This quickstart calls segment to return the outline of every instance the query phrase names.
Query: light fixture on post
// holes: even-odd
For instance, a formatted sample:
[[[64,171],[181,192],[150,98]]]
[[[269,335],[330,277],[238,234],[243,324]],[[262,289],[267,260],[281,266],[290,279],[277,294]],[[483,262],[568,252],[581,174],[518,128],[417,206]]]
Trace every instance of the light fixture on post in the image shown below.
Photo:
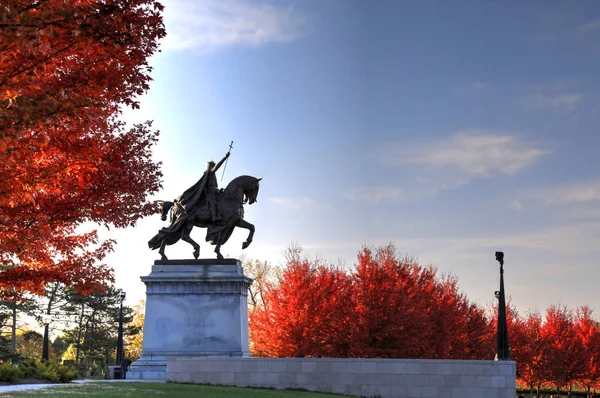
[[[120,367],[121,372],[119,378],[123,379],[127,378],[125,376],[126,369],[125,368],[124,349],[123,344],[123,302],[126,296],[126,292],[121,291],[119,295],[121,300],[120,305],[119,321],[118,336],[117,344],[116,365]]]
[[[498,261],[500,265],[500,290],[494,293],[499,300],[498,307],[497,339],[496,356],[495,360],[510,360],[509,354],[508,335],[506,313],[505,293],[504,286],[504,271],[503,267],[504,263],[504,252],[496,252],[495,255],[496,261]]]

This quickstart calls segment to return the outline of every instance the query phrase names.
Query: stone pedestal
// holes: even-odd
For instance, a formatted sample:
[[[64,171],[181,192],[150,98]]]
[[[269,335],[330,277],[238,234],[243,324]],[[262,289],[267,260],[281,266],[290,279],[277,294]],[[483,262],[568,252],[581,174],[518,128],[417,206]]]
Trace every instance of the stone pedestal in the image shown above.
[[[247,290],[253,280],[244,276],[240,261],[235,259],[213,260],[174,260],[156,261],[149,275],[141,278],[146,285],[146,303],[143,341],[141,358],[133,363],[127,375],[127,379],[143,379],[166,380],[167,357],[198,356],[249,357]]]

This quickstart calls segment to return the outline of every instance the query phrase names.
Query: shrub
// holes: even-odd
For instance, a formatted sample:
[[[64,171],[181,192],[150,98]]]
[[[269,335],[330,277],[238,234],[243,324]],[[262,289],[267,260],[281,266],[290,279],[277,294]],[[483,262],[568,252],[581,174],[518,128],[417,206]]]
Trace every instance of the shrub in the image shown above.
[[[67,383],[78,377],[78,371],[69,367],[60,365],[54,362],[46,362],[42,363],[39,361],[32,359],[24,359],[18,366],[18,370],[20,370],[19,377],[24,378],[37,378],[55,382]]]
[[[79,376],[78,372],[74,369],[65,366],[57,365],[57,372],[59,376],[61,384],[62,383],[67,383],[75,379]]]
[[[43,379],[56,383],[60,381],[60,377],[56,368],[56,367],[51,366],[47,366],[42,370],[41,377]]]
[[[11,364],[7,363],[0,365],[0,381],[4,382],[15,383],[21,376],[21,372],[19,368],[11,365]]]
[[[42,364],[41,365],[41,378],[53,382],[58,382],[65,383],[69,382],[78,377],[78,372],[74,369],[51,362],[47,362]]]
[[[33,359],[25,359],[19,363],[18,367],[21,372],[21,378],[39,378],[41,374],[41,363]]]

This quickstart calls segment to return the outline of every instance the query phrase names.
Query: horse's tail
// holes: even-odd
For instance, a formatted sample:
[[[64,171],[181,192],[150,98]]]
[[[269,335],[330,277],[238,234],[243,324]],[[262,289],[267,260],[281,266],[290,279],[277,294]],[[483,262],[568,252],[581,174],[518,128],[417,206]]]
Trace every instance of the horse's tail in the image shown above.
[[[164,201],[162,207],[161,220],[166,222],[167,214],[174,204],[174,202],[166,201]]]

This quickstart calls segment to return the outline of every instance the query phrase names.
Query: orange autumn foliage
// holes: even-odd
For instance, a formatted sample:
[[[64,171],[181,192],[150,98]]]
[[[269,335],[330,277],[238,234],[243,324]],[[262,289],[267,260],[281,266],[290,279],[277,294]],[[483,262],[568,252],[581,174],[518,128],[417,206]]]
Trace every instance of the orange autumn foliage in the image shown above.
[[[14,0],[0,6],[0,263],[3,267],[0,276],[0,289],[11,288],[41,293],[45,282],[58,281],[74,286],[82,292],[95,290],[112,278],[112,269],[98,263],[111,249],[114,241],[99,242],[96,232],[81,233],[76,230],[84,221],[119,227],[134,225],[139,218],[154,212],[155,206],[146,199],[159,189],[161,174],[158,165],[151,160],[151,148],[156,142],[158,133],[150,130],[150,121],[127,130],[118,119],[122,106],[138,106],[135,97],[145,92],[151,79],[148,58],[158,50],[158,40],[165,35],[160,4],[151,0],[92,1],[88,0]]]

